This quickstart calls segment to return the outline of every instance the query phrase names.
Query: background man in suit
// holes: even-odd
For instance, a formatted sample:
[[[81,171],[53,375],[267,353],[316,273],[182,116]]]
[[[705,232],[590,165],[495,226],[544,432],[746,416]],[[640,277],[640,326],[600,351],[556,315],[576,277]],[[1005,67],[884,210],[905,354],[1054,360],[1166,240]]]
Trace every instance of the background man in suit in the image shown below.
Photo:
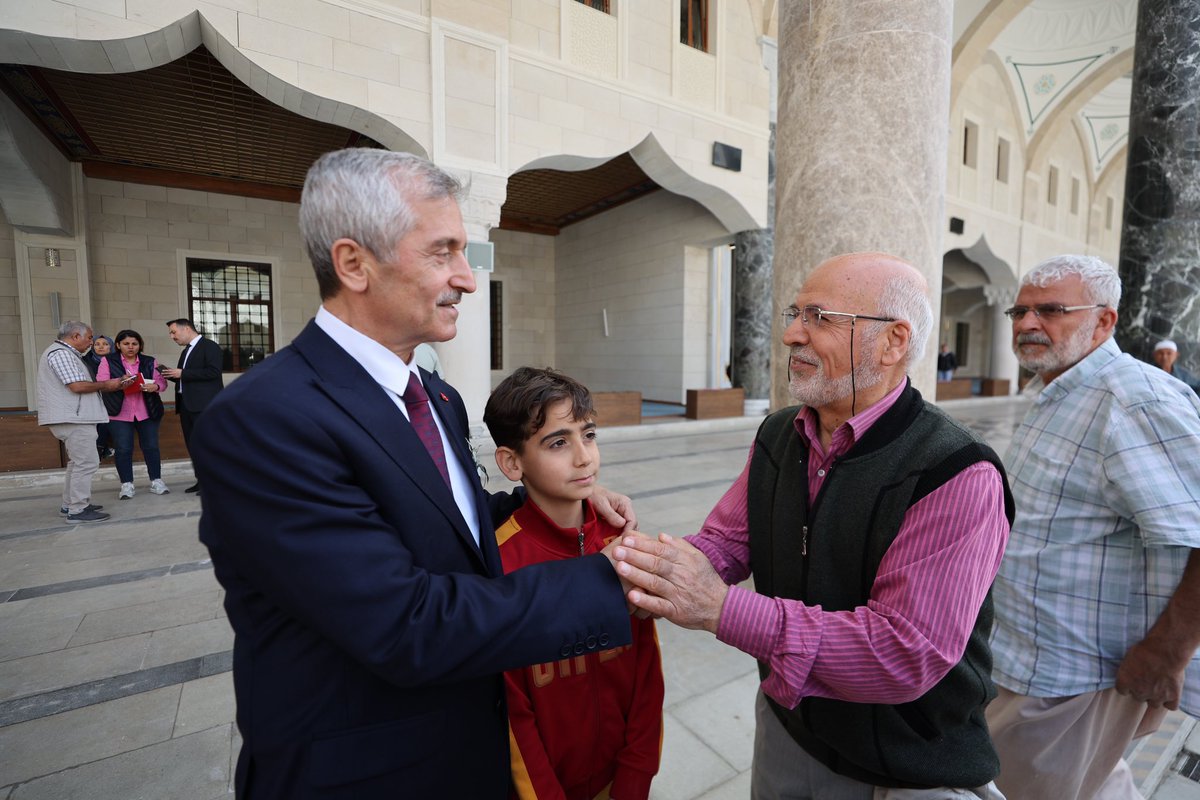
[[[208,406],[223,387],[222,371],[223,363],[223,351],[215,341],[203,337],[188,318],[180,318],[166,323],[172,340],[184,348],[179,359],[177,368],[162,368],[161,373],[176,384],[175,412],[179,415],[186,448],[191,455],[191,435],[197,418]],[[189,493],[200,493],[200,484],[198,479],[194,484],[184,490]]]
[[[289,345],[224,390],[198,422],[192,455],[204,489],[200,539],[208,546],[235,634],[233,674],[242,747],[235,777],[240,798],[508,798],[510,776],[503,670],[629,644],[630,628],[622,584],[605,554],[545,563],[504,575],[492,528],[518,505],[511,496],[484,493],[468,447],[467,415],[459,393],[439,378],[414,366],[416,344],[453,338],[462,293],[474,291],[455,179],[415,155],[369,149],[329,152],[310,168],[301,198],[300,224],[323,298],[315,320]],[[628,498],[610,497],[628,517]]]

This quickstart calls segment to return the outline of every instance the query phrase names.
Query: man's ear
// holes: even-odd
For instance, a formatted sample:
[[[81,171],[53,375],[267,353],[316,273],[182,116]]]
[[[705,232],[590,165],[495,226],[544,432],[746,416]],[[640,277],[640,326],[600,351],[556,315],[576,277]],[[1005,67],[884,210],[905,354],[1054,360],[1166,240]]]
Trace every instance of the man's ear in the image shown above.
[[[495,458],[497,465],[506,478],[514,482],[518,482],[521,480],[523,473],[520,462],[520,457],[513,449],[502,445],[495,450]]]
[[[375,271],[375,262],[370,252],[350,238],[340,238],[331,245],[331,258],[334,270],[340,282],[348,291],[359,293],[365,292]]]
[[[1114,329],[1118,318],[1118,312],[1114,309],[1110,307],[1106,307],[1099,310],[1097,327],[1093,336],[1093,346],[1100,344],[1112,335]]]
[[[892,367],[901,362],[905,359],[910,348],[912,331],[908,322],[901,320],[889,324],[883,336],[883,351],[881,355],[881,364],[885,367]]]

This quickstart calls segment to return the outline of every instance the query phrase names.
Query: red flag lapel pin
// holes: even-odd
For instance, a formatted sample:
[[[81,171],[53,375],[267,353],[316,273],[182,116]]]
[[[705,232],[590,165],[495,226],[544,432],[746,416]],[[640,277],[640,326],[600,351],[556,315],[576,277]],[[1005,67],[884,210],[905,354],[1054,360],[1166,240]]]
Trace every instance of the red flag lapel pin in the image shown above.
[[[445,402],[449,402],[449,399],[445,393],[439,393],[440,398]]]

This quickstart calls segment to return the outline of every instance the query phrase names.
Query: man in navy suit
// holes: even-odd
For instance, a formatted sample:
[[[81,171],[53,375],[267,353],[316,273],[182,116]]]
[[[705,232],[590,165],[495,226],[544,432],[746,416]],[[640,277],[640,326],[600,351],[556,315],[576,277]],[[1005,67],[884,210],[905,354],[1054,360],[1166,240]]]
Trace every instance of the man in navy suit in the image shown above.
[[[493,528],[516,504],[511,496],[484,493],[468,447],[467,414],[458,392],[411,360],[417,343],[452,339],[462,293],[474,291],[455,179],[420,157],[380,150],[354,149],[327,153],[310,168],[301,199],[300,224],[323,298],[315,320],[289,345],[224,390],[199,419],[191,451],[204,490],[200,537],[209,549],[235,635],[233,673],[242,746],[235,778],[239,798],[460,798],[504,800],[510,791],[508,736],[502,671],[623,645],[631,640],[623,587],[606,555],[544,563],[504,576]],[[611,494],[610,517],[632,517],[626,498]]]
[[[177,368],[160,368],[161,373],[176,384],[175,412],[179,416],[186,449],[191,453],[191,436],[197,418],[208,406],[223,387],[223,351],[218,343],[202,336],[190,319],[180,318],[166,322],[172,341],[184,348],[179,358]],[[186,493],[199,493],[200,486],[198,481],[186,489]]]

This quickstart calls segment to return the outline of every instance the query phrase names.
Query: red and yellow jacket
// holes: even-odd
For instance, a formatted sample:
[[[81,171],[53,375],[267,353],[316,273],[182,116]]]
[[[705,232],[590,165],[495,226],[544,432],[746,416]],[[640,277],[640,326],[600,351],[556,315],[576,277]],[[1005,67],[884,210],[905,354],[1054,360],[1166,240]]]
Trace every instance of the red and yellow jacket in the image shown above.
[[[645,800],[660,762],[664,689],[659,650],[653,621],[632,618],[633,643],[627,646],[506,672],[513,781],[512,797],[524,800],[591,800],[608,787],[612,800]],[[530,564],[600,552],[620,531],[599,519],[586,500],[583,529],[560,529],[529,498],[496,532],[505,573]]]

